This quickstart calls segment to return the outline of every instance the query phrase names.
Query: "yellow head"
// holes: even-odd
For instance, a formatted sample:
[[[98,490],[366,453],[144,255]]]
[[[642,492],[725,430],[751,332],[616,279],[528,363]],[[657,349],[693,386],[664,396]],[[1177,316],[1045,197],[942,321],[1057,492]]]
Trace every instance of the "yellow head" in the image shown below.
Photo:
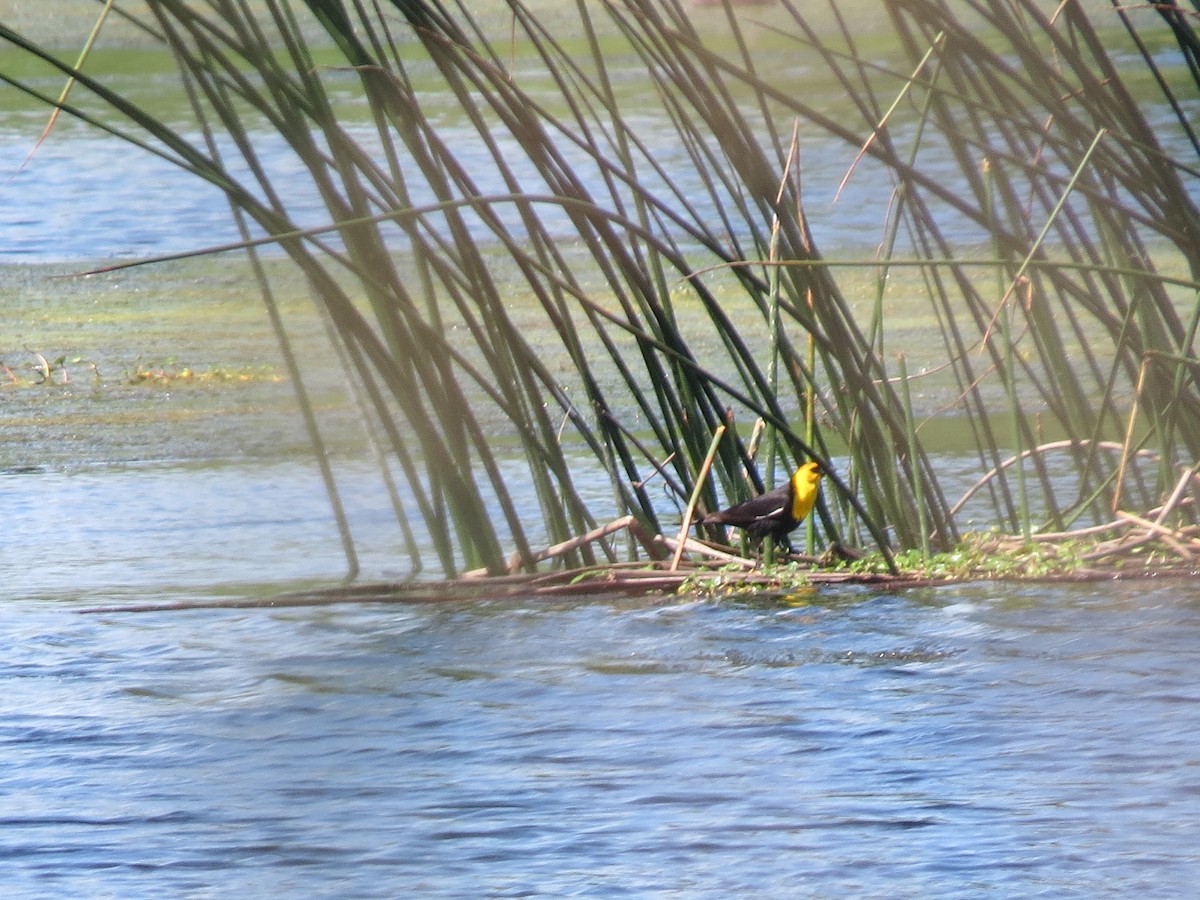
[[[803,520],[810,512],[818,495],[820,479],[824,473],[819,464],[815,462],[807,462],[798,467],[790,478],[792,490],[792,518],[797,522]]]

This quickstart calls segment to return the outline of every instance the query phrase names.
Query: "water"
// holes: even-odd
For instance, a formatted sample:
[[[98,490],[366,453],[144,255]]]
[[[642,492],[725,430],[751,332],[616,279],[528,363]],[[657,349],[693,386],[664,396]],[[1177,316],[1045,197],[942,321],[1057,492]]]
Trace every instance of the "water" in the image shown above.
[[[582,896],[1003,896],[1186,895],[1199,872],[1200,702],[1191,660],[1200,641],[1200,589],[1189,581],[1046,585],[991,583],[891,592],[838,585],[781,598],[588,600],[88,614],[96,606],[267,595],[344,572],[345,564],[311,463],[245,460],[13,472],[0,476],[10,534],[0,548],[0,693],[0,883],[6,897],[281,896],[345,897]],[[369,490],[366,467],[345,474],[365,568],[378,575],[397,563],[384,504]]]
[[[267,595],[345,571],[332,523],[310,463],[286,460],[143,464],[0,475],[13,534],[0,548],[5,616],[0,628],[0,883],[9,897],[292,896],[811,896],[1129,895],[1184,896],[1199,873],[1200,699],[1190,661],[1200,638],[1200,589],[1188,581],[1051,585],[985,584],[895,592],[828,586],[784,599],[572,601],[85,614],[93,606]],[[397,559],[364,467],[345,476],[365,567],[382,575]]]
[[[158,158],[136,151],[120,140],[65,125],[26,162],[43,124],[30,118],[22,128],[7,131],[0,122],[0,264],[52,263],[185,253],[239,241],[223,192]],[[831,205],[833,193],[854,153],[832,142],[813,138],[805,144],[805,168],[813,186],[809,194],[814,225],[824,245],[864,251],[873,249],[885,222],[873,200],[888,190],[884,174],[864,164],[861,176],[848,186],[836,210]],[[327,226],[329,217],[299,162],[278,136],[264,132],[255,136],[256,153],[287,201],[289,212],[300,228]],[[680,180],[681,188],[707,219],[716,214],[686,152],[664,118],[643,116],[641,134],[657,160]],[[461,164],[476,177],[481,194],[509,193],[499,176],[488,176],[495,164],[472,131],[443,125],[444,140],[457,148]],[[529,194],[545,195],[550,192],[511,138],[495,136]],[[553,205],[541,204],[537,212],[552,233],[571,236],[570,219]],[[599,189],[599,175],[580,153],[567,146],[563,151],[577,172]],[[497,215],[515,235],[525,233],[520,217],[512,204],[498,204]],[[411,184],[414,207],[436,200],[426,184]],[[378,142],[369,128],[349,126],[354,139],[369,149]],[[230,168],[254,194],[254,182],[242,168],[231,162]],[[468,216],[478,240],[491,236],[477,219]],[[647,183],[662,195],[667,191],[647,174]],[[401,235],[393,235],[397,249],[407,246]],[[137,155],[138,166],[127,165],[131,153]]]
[[[1190,663],[1200,636],[1200,590],[1181,583],[1043,587],[993,584],[898,593],[823,587],[799,606],[669,601],[567,602],[80,615],[76,604],[9,600],[0,634],[0,681],[6,700],[0,731],[0,873],[7,897],[228,896],[240,890],[256,897],[673,896],[1187,896],[1200,870],[1195,845],[1200,814],[1200,697]]]
[[[58,263],[187,253],[239,241],[224,193],[165,160],[67,119],[30,155],[45,124],[43,113],[0,110],[0,264]],[[893,178],[868,157],[854,163],[860,147],[843,144],[811,126],[798,133],[798,153],[803,174],[805,211],[818,248],[833,255],[861,256],[874,254],[888,233]],[[697,209],[697,222],[710,222],[719,212],[670,121],[651,101],[642,113],[630,102],[629,119],[649,157],[674,179],[674,188],[660,181],[647,163],[638,169],[651,194],[669,199],[675,190]],[[256,154],[298,228],[327,227],[330,218],[303,165],[278,134],[265,130],[252,135]],[[438,110],[436,100],[425,98],[431,118],[482,196],[509,194],[509,187],[494,171],[494,159],[454,109]],[[950,148],[936,136],[921,132],[921,170],[954,193],[971,194]],[[533,196],[553,193],[512,137],[499,130],[491,136],[524,192]],[[927,197],[943,235],[966,246],[987,246],[991,237],[952,206]],[[566,139],[558,141],[559,152],[602,205],[612,207],[601,171]],[[1185,159],[1189,150],[1168,106],[1147,104],[1147,116],[1169,156]],[[436,195],[416,174],[418,169],[398,140],[392,148],[404,160],[413,207],[436,202]],[[550,232],[573,242],[578,236],[562,209],[542,202],[535,210]],[[262,196],[256,182],[229,141],[218,141],[225,164],[250,194]],[[362,104],[349,73],[328,74],[331,92],[351,107]],[[380,157],[374,126],[348,119],[345,127],[356,143]],[[512,205],[500,203],[492,210],[514,236],[525,233],[521,217]],[[780,75],[807,92],[812,73],[793,66],[789,56]],[[839,91],[808,100],[835,117],[843,101]],[[901,148],[917,140],[914,127],[892,123],[892,138]],[[136,94],[147,89],[141,79],[114,78],[115,89]],[[201,149],[204,141],[186,121],[167,122]],[[465,215],[476,240],[494,237],[476,217]],[[408,246],[402,233],[384,233],[398,251]],[[526,74],[524,86],[538,99],[538,76]],[[629,59],[627,77],[642,79],[642,69]],[[902,234],[895,249],[901,257],[910,250]],[[1200,188],[1184,181],[1193,198],[1200,198]],[[51,94],[60,88],[51,82],[42,88]],[[617,61],[614,75],[626,72]],[[439,217],[427,216],[436,228]]]

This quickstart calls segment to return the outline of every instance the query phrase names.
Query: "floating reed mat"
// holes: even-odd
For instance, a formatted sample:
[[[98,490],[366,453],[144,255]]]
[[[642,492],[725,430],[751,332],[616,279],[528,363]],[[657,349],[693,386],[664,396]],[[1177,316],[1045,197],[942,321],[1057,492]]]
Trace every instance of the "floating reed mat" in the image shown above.
[[[987,580],[1077,582],[1139,578],[1197,577],[1200,573],[1200,525],[1171,528],[1163,524],[1174,505],[1192,502],[1179,498],[1141,516],[1121,511],[1111,523],[1034,537],[1030,542],[1019,536],[991,533],[972,540],[967,563],[939,565],[937,560],[900,574],[867,570],[832,562],[833,553],[817,558],[795,554],[783,557],[785,564],[763,569],[758,560],[738,555],[734,549],[684,538],[684,550],[692,556],[680,563],[666,557],[677,552],[677,539],[660,535],[648,536],[630,516],[537,554],[539,560],[552,559],[623,529],[630,530],[647,551],[658,557],[647,561],[608,564],[538,573],[512,571],[500,577],[471,572],[458,579],[427,582],[364,582],[258,598],[235,598],[108,606],[79,610],[85,614],[165,611],[213,608],[273,608],[359,604],[437,604],[510,600],[595,599],[657,595],[726,596],[790,591],[799,586],[860,585],[893,590]]]
[[[514,599],[598,599],[685,593],[689,584],[694,584],[700,592],[708,593],[707,585],[721,585],[724,592],[784,591],[799,584],[863,584],[896,587],[911,587],[944,583],[946,579],[931,579],[920,575],[898,576],[882,573],[856,573],[843,570],[807,570],[802,580],[791,570],[785,578],[762,571],[728,572],[702,566],[683,568],[671,573],[657,563],[638,563],[636,568],[615,564],[535,575],[523,574],[431,582],[372,582],[283,594],[264,598],[236,598],[95,607],[78,610],[83,614],[156,612],[207,609],[278,608],[354,604],[390,604],[413,605],[499,601]]]

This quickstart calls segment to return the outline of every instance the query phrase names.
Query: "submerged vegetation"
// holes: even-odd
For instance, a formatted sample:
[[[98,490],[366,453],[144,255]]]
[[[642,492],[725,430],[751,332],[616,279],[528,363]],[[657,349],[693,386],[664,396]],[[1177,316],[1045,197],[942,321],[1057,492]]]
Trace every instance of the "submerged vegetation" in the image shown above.
[[[540,554],[530,533],[544,533],[569,571],[654,554],[647,536],[690,531],[680,518],[692,497],[700,515],[769,490],[807,459],[829,471],[803,541],[811,554],[830,546],[867,559],[849,566],[897,571],[896,560],[949,569],[985,545],[965,538],[969,520],[1017,540],[1013,565],[1033,569],[1076,563],[1070,543],[1035,552],[1040,537],[1102,527],[1139,509],[1158,541],[1194,526],[1196,461],[1200,459],[1200,215],[1194,186],[1200,179],[1194,95],[1200,85],[1195,20],[1170,4],[1142,10],[1064,3],[1053,12],[1034,0],[949,5],[931,0],[869,4],[878,32],[860,35],[832,2],[816,21],[789,0],[744,12],[729,2],[701,9],[673,0],[581,1],[552,18],[510,1],[501,33],[472,14],[472,4],[401,0],[384,3],[147,0],[140,12],[112,12],[175,56],[189,107],[188,124],[148,110],[2,24],[0,37],[74,84],[68,97],[47,91],[25,62],[0,78],[221,188],[233,210],[342,527],[351,571],[356,553],[323,435],[261,250],[278,246],[302,274],[363,412],[413,572],[534,571]],[[843,183],[820,186],[835,202],[878,206],[877,250],[861,258],[826,257],[807,215],[806,149],[816,134],[844,150]],[[984,479],[966,504],[949,498],[926,435],[934,417],[953,417],[970,434]],[[601,502],[578,485],[580,452],[607,474],[610,495]],[[305,171],[312,197],[281,191],[276,166]],[[639,126],[647,116],[671,123],[670,146],[647,143]],[[932,326],[914,329],[898,316],[895,284],[911,292],[901,303]],[[870,272],[867,297],[847,297],[845,274]],[[259,152],[264,128],[288,147],[286,161]],[[497,449],[496,421],[516,447],[517,467]],[[451,97],[457,114],[430,113],[429,93]],[[585,542],[609,517],[637,524]],[[308,228],[310,197],[320,198],[328,224]],[[698,537],[718,541],[723,530],[706,524]],[[515,502],[516,486],[538,506]]]
[[[143,363],[140,359],[132,371],[126,373],[126,381],[131,384],[166,384],[197,383],[201,384],[218,383],[246,383],[263,381],[277,382],[284,379],[270,367],[259,367],[251,369],[239,369],[217,366],[199,370],[171,361],[163,363]]]
[[[246,368],[214,366],[198,369],[170,360],[163,362],[144,362],[139,358],[133,368],[124,372],[121,381],[128,385],[151,384],[157,385],[202,384],[241,384],[255,382],[280,382],[283,378],[269,366]],[[40,352],[29,351],[35,361],[11,366],[0,360],[0,389],[77,386],[81,384],[99,387],[105,383],[97,364],[81,357],[69,358],[64,353],[52,360]]]

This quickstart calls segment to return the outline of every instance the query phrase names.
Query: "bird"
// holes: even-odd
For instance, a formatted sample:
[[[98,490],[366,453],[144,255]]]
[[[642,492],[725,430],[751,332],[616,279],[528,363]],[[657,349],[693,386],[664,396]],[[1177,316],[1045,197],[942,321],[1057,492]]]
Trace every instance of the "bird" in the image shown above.
[[[743,528],[757,542],[770,535],[776,544],[788,545],[788,536],[810,512],[818,495],[820,481],[825,471],[818,462],[807,462],[800,465],[785,484],[754,498],[706,516],[700,520],[700,524],[721,524]]]

